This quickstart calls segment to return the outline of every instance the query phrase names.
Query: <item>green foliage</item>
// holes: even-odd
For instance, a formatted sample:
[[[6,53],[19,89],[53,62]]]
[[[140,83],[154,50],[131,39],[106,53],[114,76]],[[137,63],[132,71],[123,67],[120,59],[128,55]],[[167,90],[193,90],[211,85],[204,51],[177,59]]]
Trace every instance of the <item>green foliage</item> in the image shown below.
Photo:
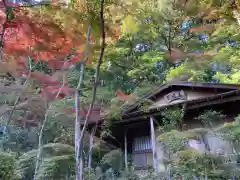
[[[90,168],[85,168],[84,171],[84,179],[87,180],[94,180],[100,177],[97,176],[97,175],[96,171],[94,169]]]
[[[173,160],[172,165],[173,170],[175,175],[179,174],[185,179],[192,179],[195,177],[202,177],[206,176],[211,180],[222,180],[227,179],[231,177],[231,174],[226,170],[228,169],[221,165],[224,163],[224,159],[221,157],[216,156],[209,153],[202,153],[197,150],[190,148],[185,150],[181,151],[178,152]]]
[[[1,94],[1,98],[0,103],[2,105],[7,105],[5,104],[10,105],[14,105],[15,100],[16,96],[16,93],[14,92],[10,93]]]
[[[181,129],[182,127],[184,112],[184,108],[174,107],[170,107],[170,108],[163,110],[161,114],[163,116],[162,120],[163,124],[160,128],[160,132],[161,130],[168,131],[174,129]]]
[[[232,47],[229,45],[225,45],[227,46],[222,47],[219,51],[214,57],[213,60],[217,61],[218,62],[224,62],[224,63],[232,65],[234,68],[238,68],[240,67],[239,58],[240,54],[239,51],[239,47]]]
[[[226,115],[224,115],[220,112],[219,112],[212,110],[208,110],[204,111],[201,115],[199,115],[196,119],[200,121],[205,125],[212,127],[214,127],[214,126],[224,122],[224,121],[226,117]]]
[[[133,18],[135,17],[128,15],[124,20],[123,22],[122,31],[123,34],[133,34],[137,32],[138,30],[138,24],[136,23],[136,19]]]
[[[60,174],[60,176],[68,170],[69,174],[71,171],[71,166],[69,168],[65,168],[65,170],[62,170],[63,166],[64,167],[64,163],[68,163],[68,165],[71,165],[71,159],[73,161],[75,160],[71,158],[73,156],[74,152],[74,148],[71,146],[65,144],[55,143],[51,143],[44,145],[42,148],[43,160],[39,170],[40,174],[39,173],[39,178],[47,176],[50,177],[54,177],[54,173],[59,170],[60,171],[61,169],[62,174]],[[37,150],[32,150],[28,152],[19,157],[17,169],[20,173],[23,179],[31,179],[33,175],[34,171],[37,153]],[[62,165],[62,166],[57,166],[58,163]]]
[[[73,154],[72,155],[68,155],[56,156],[45,158],[40,166],[37,178],[39,180],[54,180],[56,179],[63,180],[74,175],[75,173],[75,158]]]
[[[238,69],[234,69],[231,71],[234,71],[230,74],[226,74],[219,72],[216,73],[215,78],[216,80],[217,78],[220,82],[225,83],[236,84],[240,83],[240,71]]]
[[[179,66],[174,68],[175,67],[170,68],[166,77],[166,81],[170,81],[175,78],[179,77],[183,75],[190,75],[192,74],[191,69],[190,69],[185,65],[183,64]]]
[[[149,106],[154,103],[154,102],[148,99],[144,99],[146,98],[142,99],[141,99],[139,103],[139,107],[141,108],[138,108],[142,110],[142,111],[147,113],[149,110]]]
[[[17,170],[21,175],[22,179],[31,180],[34,174],[35,164],[37,152],[37,150],[32,150],[28,152],[19,157],[19,159],[17,163],[18,164],[17,169]]]
[[[223,136],[222,137],[227,139],[235,143],[238,143],[240,138],[240,115],[239,115],[235,118],[235,122],[225,123],[221,126],[215,130],[217,133],[221,133],[219,135]]]
[[[97,94],[97,103],[102,103],[112,117],[117,120],[121,114],[120,109],[128,104],[115,99],[117,89],[121,89],[127,93],[134,93],[138,97],[166,81],[169,81],[182,75],[189,75],[191,81],[207,81],[216,80],[227,83],[240,83],[239,64],[239,47],[232,47],[225,43],[226,39],[240,41],[239,24],[229,20],[230,16],[235,18],[230,2],[201,0],[197,1],[193,0],[185,1],[185,5],[182,1],[167,0],[155,1],[143,0],[139,6],[131,5],[135,8],[134,12],[126,10],[128,15],[122,23],[122,34],[116,44],[108,44],[100,74],[100,84]],[[62,123],[70,124],[68,119],[73,119],[73,115],[62,115],[62,109],[68,107],[72,108],[74,104],[73,98],[67,98],[53,104],[54,110],[44,130],[43,143],[52,143],[44,145],[42,161],[39,171],[39,179],[49,179],[74,178],[74,150],[72,146],[52,142],[59,142],[73,144],[73,132]],[[177,162],[176,172],[182,172],[186,178],[192,179],[191,175],[202,175],[206,167],[199,161],[212,164],[210,161],[200,161],[205,158],[214,159],[208,156],[204,156],[186,148],[185,143],[190,139],[199,139],[206,131],[205,129],[180,132],[183,128],[183,121],[184,109],[174,108],[162,112],[163,120],[162,130],[171,132],[165,132],[157,139],[166,145],[172,153],[180,152],[181,162]],[[208,42],[201,42],[198,36],[206,32],[193,33],[181,30],[182,23],[191,20],[195,21],[191,26],[201,26],[199,14],[205,14],[205,9],[218,9],[217,13],[228,19],[228,20],[217,25],[209,35]],[[64,9],[65,12],[74,9],[74,15],[80,16],[75,23],[85,20],[91,24],[93,37],[99,37],[99,1],[87,4],[89,11],[80,15],[75,11],[79,5],[77,1],[71,1],[71,7]],[[6,148],[19,152],[25,151],[35,146],[29,146],[28,138],[30,133],[24,129],[14,127],[14,131],[10,132],[9,138],[4,144]],[[21,173],[24,180],[32,179],[36,158],[37,150],[32,150],[20,156],[18,169]],[[83,87],[81,91],[81,103],[89,104],[91,100],[95,65],[85,67]],[[113,171],[120,171],[123,165],[121,152],[116,150],[106,154],[101,161],[104,170],[111,167]],[[235,142],[240,136],[239,120],[235,122],[226,124],[217,131],[227,138]],[[222,121],[225,117],[217,111],[208,111],[196,118],[204,123],[212,126],[216,122]],[[42,7],[39,15],[45,14],[51,18],[57,20],[57,24],[63,24],[63,28],[68,26],[63,22],[67,19],[72,22],[73,13],[65,13],[67,17],[56,16],[53,12],[54,7]],[[73,88],[77,86],[79,78],[79,70],[77,66],[68,73],[69,84]],[[28,64],[30,68],[35,66],[34,70],[50,74],[52,70],[43,62],[36,64],[30,59]],[[7,104],[13,106],[15,99],[15,93],[8,93],[1,96],[1,105]],[[211,65],[216,62],[223,63],[230,66],[231,72],[213,71]],[[186,54],[197,50],[208,52],[213,51],[209,57],[190,56]],[[97,179],[96,172],[87,169],[85,179]],[[185,54],[175,58],[170,58],[173,48],[178,49]],[[109,129],[111,122],[106,121],[103,137],[111,136]],[[142,101],[140,107],[143,111],[148,111],[147,107],[152,102]],[[129,173],[121,178],[130,180],[137,179],[134,173]],[[7,18],[12,19],[13,11],[7,8]],[[106,14],[106,23],[117,19]],[[108,171],[109,178],[116,179],[115,174]],[[153,175],[149,175],[148,179],[159,179]],[[210,178],[212,165],[207,172]],[[193,171],[187,174],[187,170],[193,167]],[[181,66],[176,65],[175,61],[181,62]],[[14,112],[14,117],[19,116],[18,112]],[[36,129],[30,129],[31,132],[37,133]],[[113,2],[108,2],[106,9]],[[94,46],[99,42],[93,42]]]
[[[117,150],[113,150],[105,154],[102,159],[101,162],[102,165],[104,170],[111,168],[115,171],[120,172],[120,171],[123,167],[123,154],[121,150],[119,149],[115,149]]]
[[[16,161],[15,157],[11,154],[6,153],[4,152],[0,152],[0,179],[3,180],[19,180],[18,174],[17,176],[15,169],[16,171]]]
[[[206,129],[198,128],[199,129],[194,129],[186,131],[171,130],[173,131],[163,133],[157,137],[158,142],[162,143],[163,147],[171,154],[173,154],[177,152],[178,151],[185,150],[187,147],[187,142],[192,139],[199,140],[201,139],[203,135],[207,133],[207,131]]]
[[[49,74],[52,72],[52,69],[48,67],[48,64],[46,62],[42,61],[38,61],[37,63],[31,58],[29,58],[28,66],[29,70],[33,71],[32,72],[36,71],[43,72]]]
[[[7,127],[7,131],[2,138],[1,136],[0,139],[2,139],[2,146],[3,150],[10,150],[13,152],[17,153],[17,156],[21,155],[22,153],[27,151],[35,147],[36,145],[36,137],[37,137],[35,128],[23,129],[25,128],[20,127],[16,124],[13,122],[11,122]],[[5,124],[6,124],[6,120],[5,119],[1,121],[0,124],[2,124],[4,125],[0,127],[2,128],[6,127]],[[20,113],[15,111],[14,116]]]
[[[140,179],[139,176],[137,176],[133,168],[131,167],[126,170],[122,171],[119,179],[117,180],[139,180]]]

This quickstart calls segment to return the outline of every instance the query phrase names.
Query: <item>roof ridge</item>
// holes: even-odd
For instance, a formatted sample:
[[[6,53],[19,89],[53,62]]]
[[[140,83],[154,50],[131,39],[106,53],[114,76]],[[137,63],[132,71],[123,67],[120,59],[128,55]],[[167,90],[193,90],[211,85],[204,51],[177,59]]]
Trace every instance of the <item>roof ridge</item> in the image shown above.
[[[171,81],[166,83],[165,83],[157,87],[157,88],[150,92],[145,95],[143,95],[140,99],[123,109],[124,113],[132,109],[130,108],[136,106],[140,103],[140,101],[143,99],[147,98],[149,99],[155,95],[159,93],[165,89],[166,89],[172,86],[183,86],[190,87],[192,86],[206,88],[212,88],[227,89],[236,89],[234,90],[240,89],[240,83],[239,85],[237,84],[219,83],[209,82],[201,82],[183,81],[177,81],[173,82]]]

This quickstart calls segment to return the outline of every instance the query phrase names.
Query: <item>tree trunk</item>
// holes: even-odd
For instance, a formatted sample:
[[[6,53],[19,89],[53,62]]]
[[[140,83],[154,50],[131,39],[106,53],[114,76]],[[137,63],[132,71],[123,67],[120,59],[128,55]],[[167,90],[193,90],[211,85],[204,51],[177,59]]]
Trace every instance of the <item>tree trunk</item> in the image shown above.
[[[91,168],[92,160],[92,151],[94,143],[93,140],[94,142],[94,129],[91,129],[90,138],[89,152],[88,159],[88,168]]]
[[[81,64],[80,74],[79,77],[79,81],[78,86],[75,91],[75,127],[75,153],[76,167],[75,171],[76,175],[76,180],[82,180],[83,177],[82,172],[83,161],[81,153],[81,137],[80,139],[81,131],[81,119],[79,111],[80,109],[80,99],[79,90],[81,89],[83,81],[84,75],[84,70],[85,64]]]
[[[48,112],[50,111],[47,111],[51,108],[52,104],[49,106],[48,107],[47,98],[46,100],[46,104],[45,106],[47,110],[46,109],[44,120],[41,126],[39,134],[38,143],[38,149],[36,162],[34,176],[33,180],[36,180],[37,179],[37,175],[41,160],[42,152],[42,144],[43,146],[42,141],[43,133],[48,117]],[[58,98],[59,95],[62,90],[62,89],[64,85],[64,83],[59,90],[55,98]],[[46,95],[45,97],[47,97]]]
[[[83,163],[83,140],[88,123],[96,97],[97,89],[99,82],[100,67],[102,63],[105,47],[105,37],[104,16],[103,12],[104,8],[104,0],[101,0],[100,22],[101,26],[101,38],[102,36],[101,50],[97,65],[96,67],[95,80],[93,88],[92,97],[92,101],[90,105],[86,116],[84,120],[84,124],[82,130],[79,128],[75,127],[76,132],[75,133],[75,143],[76,149],[75,147],[76,153],[76,180],[83,180],[83,172],[84,168]],[[78,92],[76,92],[75,97],[75,102],[76,120],[76,124],[80,122],[78,109],[79,105],[79,99]],[[90,25],[88,29],[87,44],[89,43],[90,35]],[[83,62],[87,61],[88,53],[88,49],[87,51],[85,56],[85,60]],[[80,77],[79,85],[78,88],[81,84],[82,78]],[[82,64],[83,69],[85,63],[82,63]],[[83,71],[80,72],[82,72],[82,76],[83,78]],[[79,134],[80,132],[80,136],[78,136]],[[79,90],[79,88],[76,89]],[[87,47],[88,48],[88,44]]]
[[[81,162],[79,154],[80,150],[80,124],[79,107],[79,92],[77,89],[75,92],[75,117],[76,115],[75,120],[75,153],[76,167],[75,172],[76,170],[76,180],[80,180],[82,179],[81,176],[80,172],[81,166]]]

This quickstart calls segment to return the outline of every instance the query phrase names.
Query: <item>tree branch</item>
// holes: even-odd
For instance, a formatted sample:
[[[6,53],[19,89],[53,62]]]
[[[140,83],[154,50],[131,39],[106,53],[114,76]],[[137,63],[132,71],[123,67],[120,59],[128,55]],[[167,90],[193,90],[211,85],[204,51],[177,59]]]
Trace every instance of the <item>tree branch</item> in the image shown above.
[[[95,78],[95,82],[93,87],[92,100],[92,101],[88,110],[88,112],[86,116],[83,128],[81,134],[80,138],[82,139],[85,132],[88,121],[90,117],[90,115],[92,111],[93,106],[95,102],[97,90],[98,84],[99,86],[98,80],[99,82],[100,67],[102,64],[104,54],[105,46],[105,31],[104,27],[105,27],[104,21],[104,17],[103,13],[104,9],[104,0],[101,0],[101,8],[100,17],[101,29],[102,33],[101,34],[102,39],[101,48],[101,52],[98,61],[96,69]]]
[[[83,139],[88,123],[93,107],[94,104],[96,99],[97,89],[97,88],[99,84],[98,81],[99,83],[100,68],[102,64],[103,60],[104,53],[105,47],[105,29],[104,12],[104,0],[101,0],[101,4],[100,16],[101,34],[102,41],[101,46],[101,51],[96,68],[95,78],[95,82],[93,88],[92,96],[92,100],[90,105],[86,116],[84,122],[83,129],[82,129],[80,137],[79,156],[81,158],[83,154]],[[81,166],[80,167],[80,176],[78,180],[82,180],[83,169],[83,165]],[[82,163],[81,161],[80,163]]]
[[[172,38],[171,37],[171,23],[172,25],[171,21],[168,21],[169,28],[168,39],[168,50],[171,56],[172,47],[170,46],[172,46],[171,43]]]
[[[75,168],[76,180],[80,180],[82,177],[82,173],[81,166],[83,162],[82,161],[81,150],[80,146],[81,142],[80,138],[81,128],[81,119],[79,111],[80,107],[80,101],[79,103],[80,97],[80,92],[83,82],[84,75],[85,63],[88,59],[89,50],[90,42],[91,27],[89,24],[88,28],[87,37],[87,45],[83,60],[81,63],[80,71],[79,80],[77,87],[75,91],[75,131],[75,154],[76,166]]]

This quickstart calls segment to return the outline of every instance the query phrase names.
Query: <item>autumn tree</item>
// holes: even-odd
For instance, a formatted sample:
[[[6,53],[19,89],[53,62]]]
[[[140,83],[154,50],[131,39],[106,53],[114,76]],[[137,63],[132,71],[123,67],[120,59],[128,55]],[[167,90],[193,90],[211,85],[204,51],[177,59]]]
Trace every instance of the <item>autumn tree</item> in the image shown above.
[[[37,119],[41,122],[40,129],[37,159],[34,178],[36,179],[40,161],[41,153],[43,130],[47,121],[48,113],[51,108],[52,101],[73,95],[74,90],[69,87],[67,80],[67,72],[72,65],[77,64],[84,70],[86,64],[90,64],[93,58],[93,51],[99,49],[100,51],[98,60],[96,64],[96,72],[93,91],[93,99],[88,110],[87,114],[83,116],[84,124],[82,131],[80,131],[81,125],[79,117],[83,114],[79,114],[78,101],[78,94],[81,89],[81,80],[83,76],[81,76],[77,87],[75,91],[76,97],[76,140],[76,146],[80,148],[76,150],[76,154],[80,153],[80,156],[76,155],[77,166],[76,173],[76,178],[80,179],[81,174],[83,167],[78,162],[82,163],[81,159],[82,157],[83,139],[95,99],[97,86],[99,85],[99,73],[103,58],[105,44],[109,39],[105,38],[105,34],[113,40],[118,37],[117,29],[111,26],[104,26],[104,21],[110,22],[108,15],[105,21],[103,14],[104,9],[109,9],[114,8],[112,2],[106,2],[106,6],[103,1],[92,4],[85,2],[73,2],[68,8],[60,6],[62,2],[55,2],[50,6],[47,4],[42,5],[16,4],[9,4],[4,1],[3,5],[2,38],[1,42],[3,47],[2,56],[3,73],[9,73],[16,78],[25,79],[25,83],[22,91],[25,91],[25,86],[38,89],[36,90],[30,90],[32,94],[31,98],[26,92],[27,98],[23,98],[24,100],[19,99],[23,97],[22,93],[18,95],[13,107],[8,110],[10,120],[14,110],[21,109],[30,110],[35,115],[33,121],[37,125]],[[36,67],[40,61],[46,61],[51,70],[48,75],[41,72],[36,72]],[[99,39],[102,39],[101,47],[98,46]],[[32,67],[32,58],[36,63]],[[9,9],[12,16],[9,19]],[[29,8],[25,6],[39,6]],[[80,74],[85,73],[81,70]],[[21,121],[25,121],[23,117]]]

